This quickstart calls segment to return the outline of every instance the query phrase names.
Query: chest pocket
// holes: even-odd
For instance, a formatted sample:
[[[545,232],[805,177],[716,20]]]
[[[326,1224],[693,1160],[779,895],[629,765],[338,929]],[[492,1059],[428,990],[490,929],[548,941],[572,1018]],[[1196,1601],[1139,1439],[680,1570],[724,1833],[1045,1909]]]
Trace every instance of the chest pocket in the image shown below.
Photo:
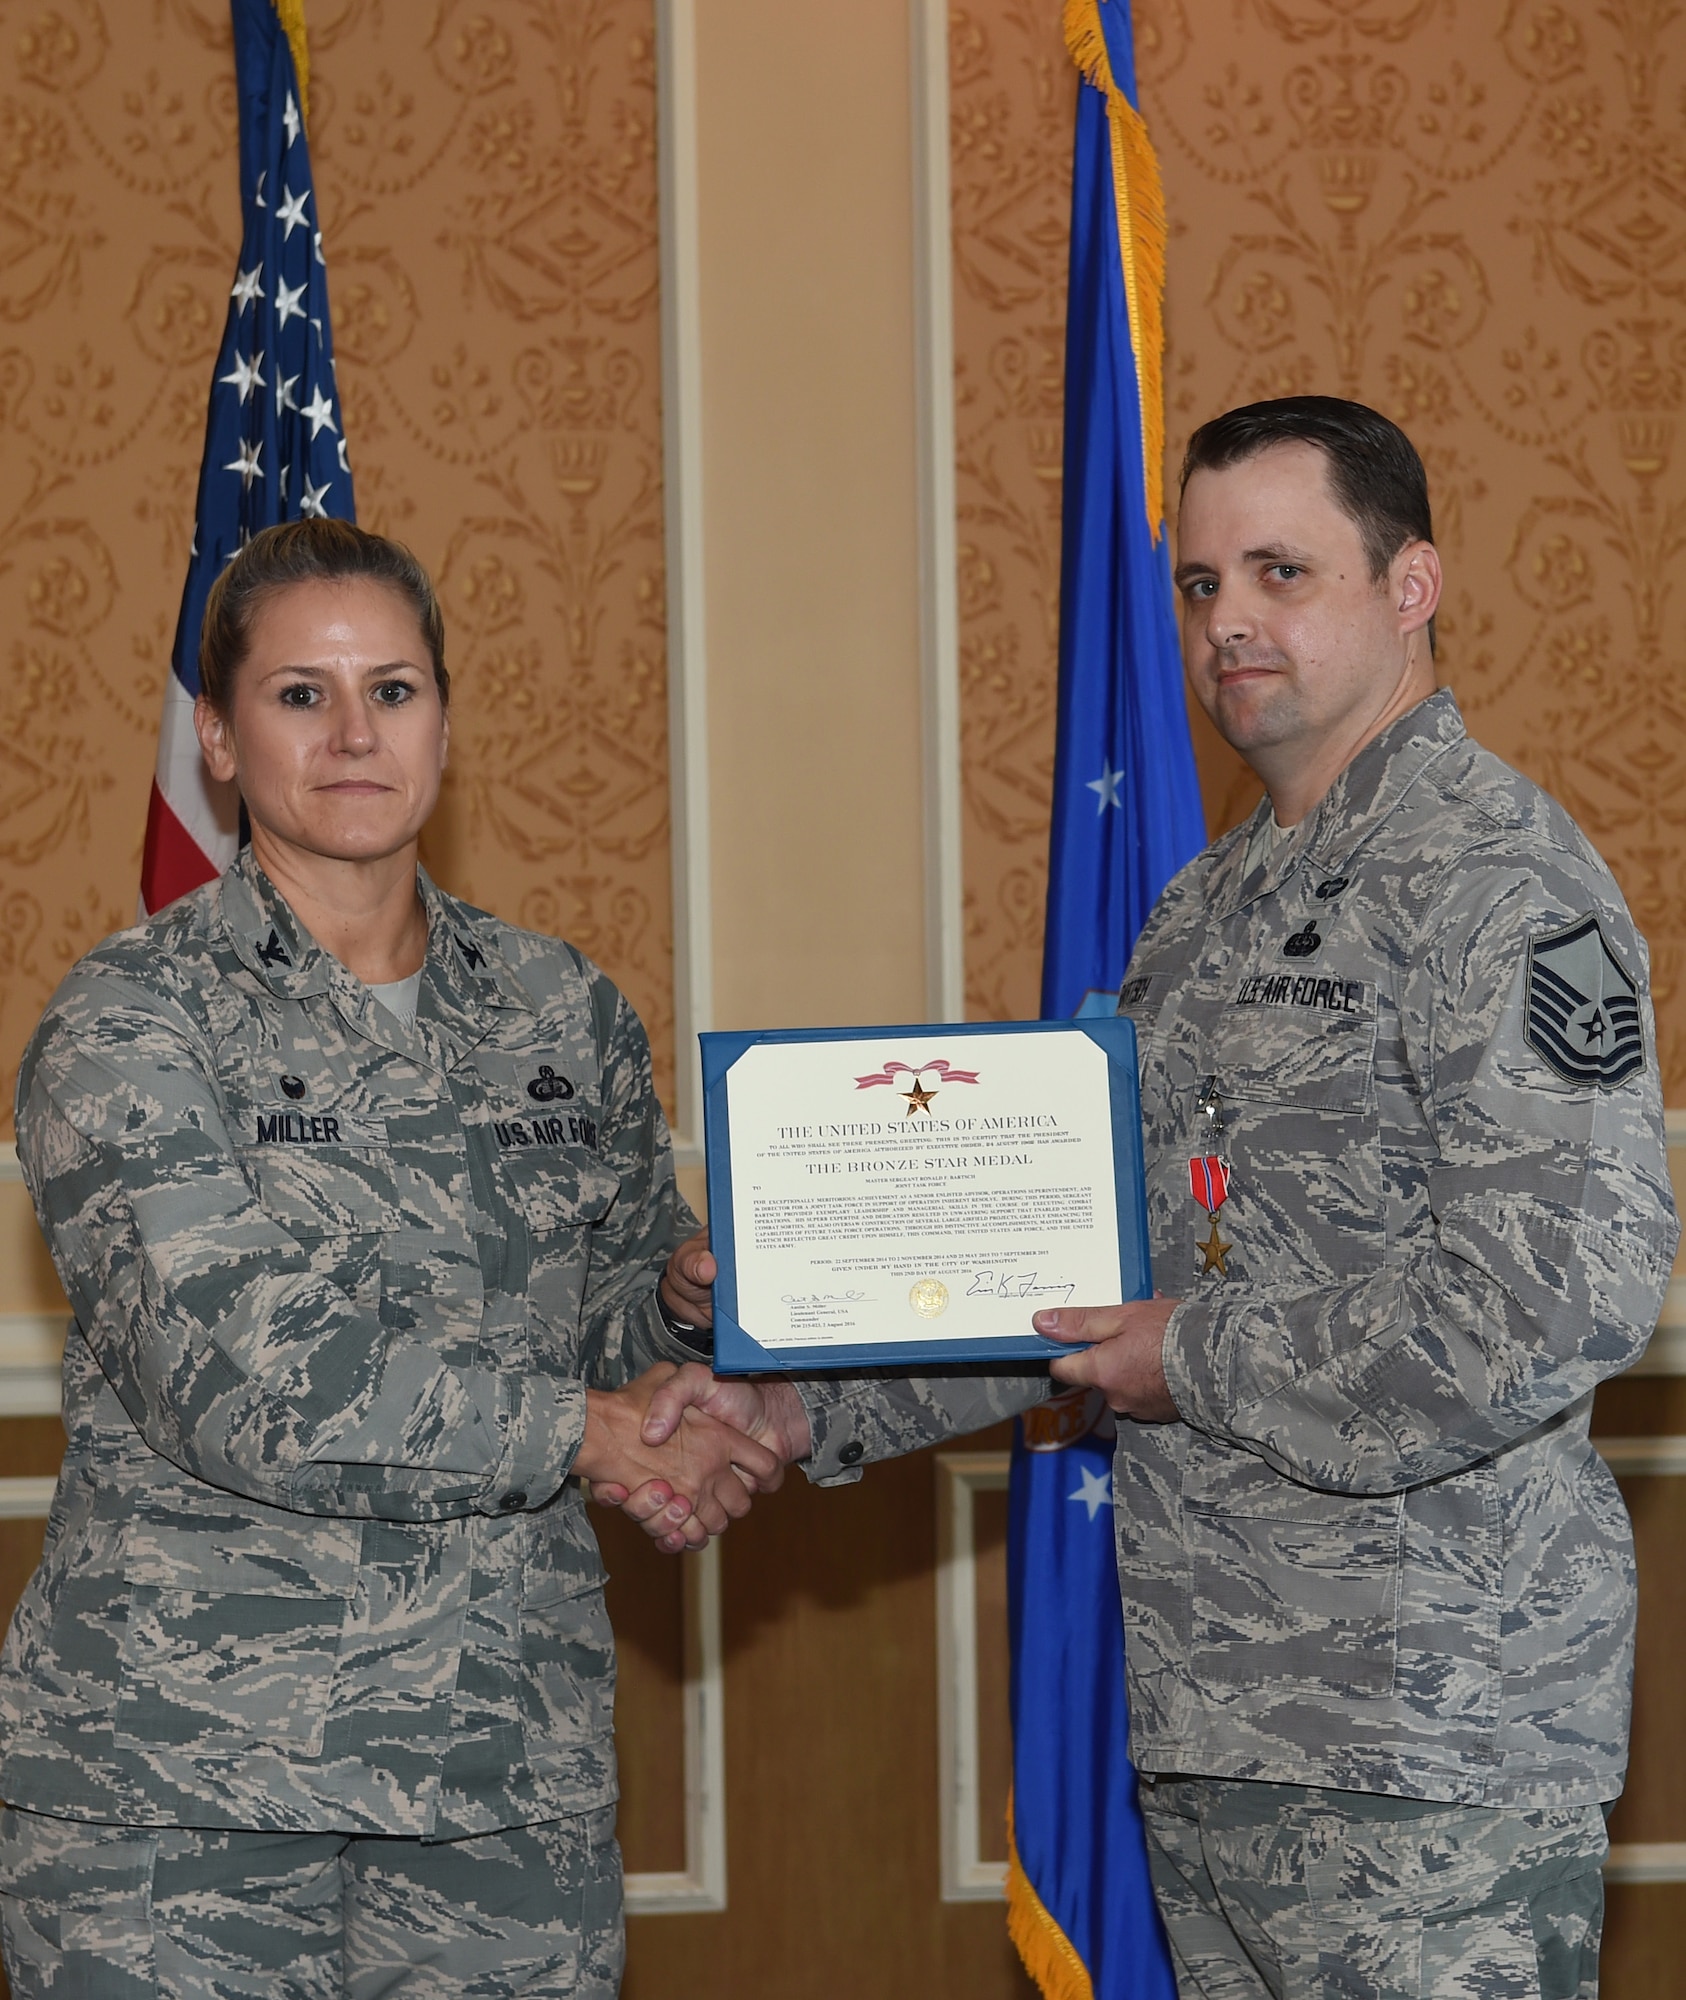
[[[619,1191],[619,1179],[599,1158],[598,1066],[581,1051],[558,1049],[543,1060],[529,1051],[482,1049],[475,1059],[484,1083],[496,1169],[505,1193],[535,1239],[595,1223],[606,1214]]]
[[[246,1111],[240,1158],[243,1172],[265,1210],[294,1237],[304,1243],[393,1231],[397,1223],[397,1196],[393,1162],[384,1121],[290,1108]]]
[[[1373,983],[1305,975],[1294,978],[1248,979],[1212,1033],[1210,1066],[1225,1098],[1335,1112],[1360,1112],[1374,1101],[1373,1073],[1377,1033],[1377,989]]]
[[[551,1144],[501,1150],[498,1163],[507,1189],[534,1236],[542,1238],[553,1233],[598,1222],[607,1214],[620,1190],[619,1177],[583,1148]]]

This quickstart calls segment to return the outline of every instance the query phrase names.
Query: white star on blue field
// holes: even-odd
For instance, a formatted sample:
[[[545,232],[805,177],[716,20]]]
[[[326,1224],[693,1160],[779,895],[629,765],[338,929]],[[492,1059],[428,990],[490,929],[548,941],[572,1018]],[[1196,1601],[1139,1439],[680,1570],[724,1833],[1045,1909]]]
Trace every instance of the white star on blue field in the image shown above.
[[[1083,1503],[1087,1508],[1091,1523],[1102,1508],[1110,1508],[1112,1502],[1110,1470],[1099,1474],[1085,1466],[1080,1472],[1081,1487],[1067,1496],[1069,1501]]]
[[[1109,807],[1122,810],[1118,787],[1124,775],[1123,769],[1114,770],[1110,767],[1110,757],[1103,757],[1103,773],[1097,780],[1087,781],[1086,788],[1098,794],[1097,817]]]

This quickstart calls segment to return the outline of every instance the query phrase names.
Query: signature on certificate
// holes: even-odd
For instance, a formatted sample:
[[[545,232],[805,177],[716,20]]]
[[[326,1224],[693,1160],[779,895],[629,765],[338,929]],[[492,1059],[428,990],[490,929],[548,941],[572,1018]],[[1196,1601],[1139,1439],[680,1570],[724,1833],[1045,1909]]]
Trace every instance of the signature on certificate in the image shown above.
[[[1021,1300],[1058,1296],[1062,1302],[1068,1302],[1075,1288],[1075,1281],[1044,1277],[1038,1270],[1020,1271],[988,1269],[975,1272],[965,1296]]]
[[[860,1290],[852,1290],[839,1294],[781,1294],[782,1303],[792,1306],[807,1306],[848,1304],[864,1302],[867,1295]]]

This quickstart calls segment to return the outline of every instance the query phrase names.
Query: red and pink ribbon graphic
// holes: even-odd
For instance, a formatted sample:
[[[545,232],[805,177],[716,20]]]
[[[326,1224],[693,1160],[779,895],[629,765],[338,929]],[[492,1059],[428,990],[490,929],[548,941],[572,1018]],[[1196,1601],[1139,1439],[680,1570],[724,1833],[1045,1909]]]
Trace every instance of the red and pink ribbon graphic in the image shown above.
[[[1189,1161],[1192,1198],[1205,1210],[1214,1215],[1227,1199],[1229,1184],[1229,1166],[1220,1156],[1199,1156]]]
[[[937,1059],[914,1066],[900,1060],[891,1060],[880,1072],[856,1077],[857,1088],[862,1089],[877,1085],[893,1085],[898,1075],[907,1074],[917,1083],[921,1075],[928,1073],[936,1075],[945,1083],[958,1084],[976,1084],[979,1080],[979,1072],[954,1069],[946,1059]]]

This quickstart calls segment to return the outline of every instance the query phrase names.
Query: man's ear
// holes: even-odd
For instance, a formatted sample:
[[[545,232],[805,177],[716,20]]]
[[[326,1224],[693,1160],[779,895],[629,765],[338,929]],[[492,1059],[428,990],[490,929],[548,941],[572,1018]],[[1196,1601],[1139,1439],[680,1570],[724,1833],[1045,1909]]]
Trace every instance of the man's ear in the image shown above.
[[[212,777],[219,782],[229,782],[236,776],[236,763],[232,733],[223,712],[201,695],[195,700],[193,720],[203,756]]]
[[[1442,590],[1442,573],[1437,551],[1432,543],[1419,540],[1407,545],[1395,558],[1391,567],[1390,582],[1400,621],[1401,632],[1406,634],[1425,628],[1436,613]]]

